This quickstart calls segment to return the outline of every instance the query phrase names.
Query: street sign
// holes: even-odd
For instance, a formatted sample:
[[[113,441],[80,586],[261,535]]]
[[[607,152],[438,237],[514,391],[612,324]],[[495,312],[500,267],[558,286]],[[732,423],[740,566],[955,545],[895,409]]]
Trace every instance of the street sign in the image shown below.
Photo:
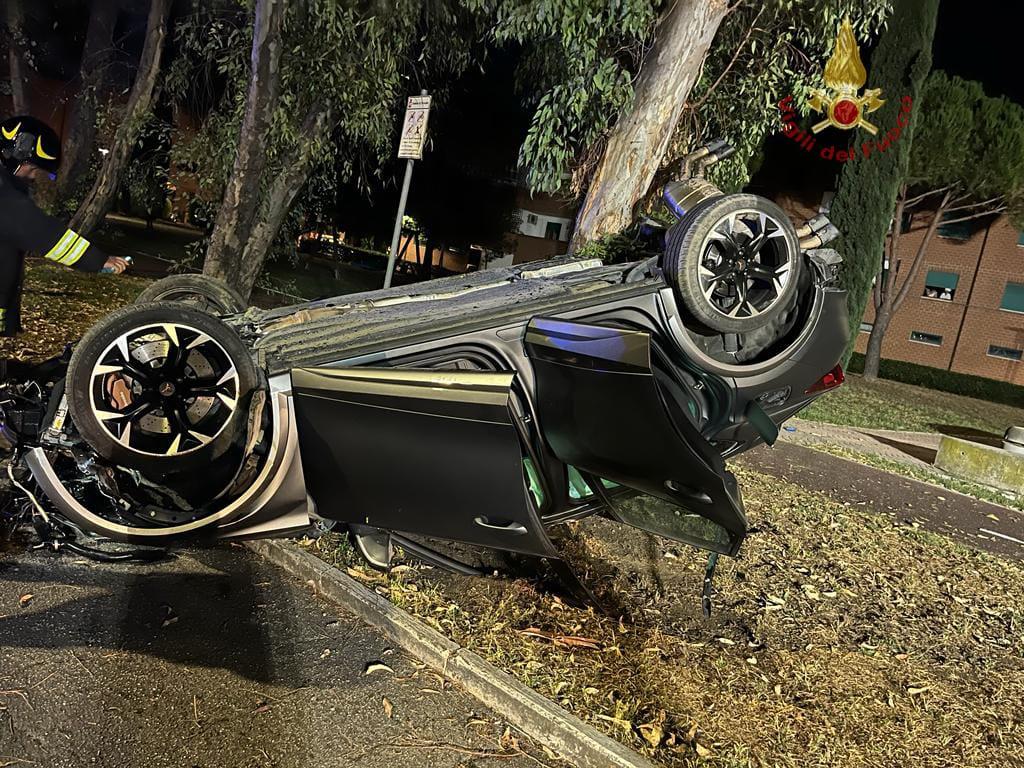
[[[391,286],[397,255],[398,244],[400,239],[402,223],[410,187],[414,161],[422,159],[431,100],[426,90],[422,90],[419,96],[409,97],[401,134],[398,157],[407,160],[402,189],[389,254],[389,258],[384,280],[384,288]]]
[[[426,137],[426,131],[431,101],[431,96],[415,96],[408,98],[398,154],[399,159],[422,159],[423,149]]]

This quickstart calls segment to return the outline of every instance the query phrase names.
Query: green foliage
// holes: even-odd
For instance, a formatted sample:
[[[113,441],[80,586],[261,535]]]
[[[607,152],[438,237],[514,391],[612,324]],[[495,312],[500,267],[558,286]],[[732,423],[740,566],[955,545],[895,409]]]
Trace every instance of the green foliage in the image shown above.
[[[633,86],[664,3],[659,0],[621,0],[611,3],[582,0],[466,0],[467,6],[493,17],[491,36],[497,43],[521,45],[525,57],[520,78],[526,102],[535,110],[520,158],[531,189],[552,192],[566,190],[568,175],[576,173],[575,192],[600,154],[608,129],[633,97]],[[849,14],[859,37],[865,40],[878,31],[889,10],[890,0],[828,0],[813,3],[794,0],[738,0],[721,25],[664,165],[674,164],[690,147],[715,136],[724,136],[738,148],[734,156],[714,169],[713,177],[726,188],[739,189],[749,177],[749,166],[766,135],[779,127],[777,101],[792,93],[802,107],[812,88],[822,85],[823,63],[831,51],[841,19]]]
[[[931,49],[939,0],[898,0],[887,28],[872,55],[868,86],[881,89],[886,102],[874,115],[876,124],[884,127],[896,125],[901,97],[910,96],[914,102],[909,122],[898,141],[891,143],[887,151],[843,165],[837,192],[831,207],[830,218],[843,235],[834,245],[844,258],[842,277],[843,286],[848,292],[850,336],[847,359],[851,353],[873,280],[878,271],[899,188],[907,174],[916,131],[928,126],[938,116],[921,108],[923,82],[931,66]]]
[[[520,78],[524,99],[534,110],[532,122],[521,151],[520,164],[525,169],[530,187],[536,191],[557,192],[565,189],[568,176],[584,155],[592,152],[617,114],[628,104],[633,94],[633,82],[644,48],[654,29],[661,0],[477,0],[464,0],[465,6],[491,21],[490,36],[496,44],[521,47],[523,58]]]
[[[894,360],[881,359],[879,374],[880,378],[921,386],[926,388],[1020,408],[1024,408],[1024,387],[1007,382]],[[864,355],[853,352],[848,365],[848,370],[853,373],[862,373],[864,368]]]
[[[1024,190],[1024,108],[1004,97],[986,97],[980,83],[949,76],[941,71],[934,71],[928,76],[923,87],[921,112],[924,118],[915,130],[906,182],[914,195],[950,186],[957,197],[951,218],[987,209],[982,203],[993,199],[992,207],[1000,207],[1006,200],[1017,224],[1021,223],[1020,201]]]
[[[163,215],[168,199],[168,149],[172,125],[151,115],[149,120],[142,126],[133,154],[120,179],[119,188],[122,209],[129,214],[151,222]]]
[[[351,180],[363,186],[365,177],[386,162],[392,154],[399,112],[410,89],[410,79],[420,81],[429,61],[432,71],[456,72],[469,61],[469,48],[447,32],[455,28],[467,32],[476,28],[464,11],[445,3],[426,3],[415,0],[343,4],[328,0],[313,0],[289,4],[284,23],[280,95],[264,145],[269,165],[262,192],[295,159],[300,147],[311,139],[300,130],[307,115],[326,106],[333,108],[333,135],[316,148],[316,160],[304,193],[300,195],[278,240],[290,252],[294,234],[306,220],[323,220],[334,203],[337,180]],[[195,175],[202,197],[218,202],[232,167],[248,89],[252,30],[251,5],[240,0],[218,0],[212,3],[198,3],[176,26],[177,57],[167,77],[167,88],[173,99],[199,119],[198,131],[184,131],[175,138],[173,160],[180,168]],[[431,36],[420,34],[429,25]]]
[[[739,190],[749,179],[750,167],[765,137],[780,129],[778,101],[791,94],[799,111],[808,113],[807,100],[813,89],[823,87],[823,65],[832,52],[840,22],[848,15],[858,40],[864,45],[880,30],[892,7],[892,0],[823,0],[811,3],[794,0],[739,0],[721,24],[689,104],[665,163],[675,162],[692,147],[713,137],[724,137],[738,150],[732,157],[714,167],[708,175],[726,190]],[[875,67],[871,69],[868,87],[877,87]]]

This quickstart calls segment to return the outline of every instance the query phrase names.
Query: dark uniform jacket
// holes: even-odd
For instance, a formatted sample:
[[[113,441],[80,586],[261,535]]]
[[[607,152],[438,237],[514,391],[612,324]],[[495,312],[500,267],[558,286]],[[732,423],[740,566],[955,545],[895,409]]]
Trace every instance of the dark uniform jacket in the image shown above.
[[[65,266],[91,272],[99,272],[108,256],[64,224],[40,210],[32,200],[25,186],[4,167],[0,165],[0,336],[11,336],[20,331],[20,303],[24,256],[28,251]]]

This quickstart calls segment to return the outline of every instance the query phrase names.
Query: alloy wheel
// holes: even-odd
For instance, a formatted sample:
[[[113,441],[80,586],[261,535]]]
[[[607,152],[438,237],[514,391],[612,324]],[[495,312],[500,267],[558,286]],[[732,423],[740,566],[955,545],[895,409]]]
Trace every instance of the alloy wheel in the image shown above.
[[[772,216],[762,211],[749,209],[732,212],[715,225],[702,243],[698,274],[701,291],[707,303],[715,312],[730,318],[749,318],[762,314],[777,304],[790,277],[796,257],[788,243],[783,226]]]
[[[91,372],[91,405],[96,418],[107,433],[127,449],[150,456],[178,456],[199,449],[212,441],[224,430],[238,406],[239,377],[231,358],[222,345],[205,333],[186,324],[164,322],[139,327],[119,335],[100,355]]]

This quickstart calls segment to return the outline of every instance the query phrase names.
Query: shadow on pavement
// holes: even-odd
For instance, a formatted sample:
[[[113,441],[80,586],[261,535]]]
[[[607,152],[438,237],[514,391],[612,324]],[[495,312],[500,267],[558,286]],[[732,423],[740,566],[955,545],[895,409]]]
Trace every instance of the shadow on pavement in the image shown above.
[[[904,453],[929,464],[934,464],[937,450],[914,444],[883,437],[876,434],[871,434],[872,439],[878,442],[896,449]]]
[[[6,647],[47,648],[99,647],[157,657],[175,663],[227,669],[256,682],[298,686],[293,654],[280,646],[289,642],[289,626],[270,637],[267,613],[261,609],[272,603],[275,616],[290,616],[290,596],[279,575],[269,570],[256,570],[253,559],[245,553],[211,549],[193,552],[162,565],[99,565],[76,559],[39,556],[0,564],[0,590],[3,596],[0,617],[0,643]],[[34,591],[33,603],[19,611],[17,591]]]
[[[973,428],[957,425],[928,424],[933,430],[947,436],[958,438],[986,445],[998,447],[1002,447],[1002,435],[984,431]]]

